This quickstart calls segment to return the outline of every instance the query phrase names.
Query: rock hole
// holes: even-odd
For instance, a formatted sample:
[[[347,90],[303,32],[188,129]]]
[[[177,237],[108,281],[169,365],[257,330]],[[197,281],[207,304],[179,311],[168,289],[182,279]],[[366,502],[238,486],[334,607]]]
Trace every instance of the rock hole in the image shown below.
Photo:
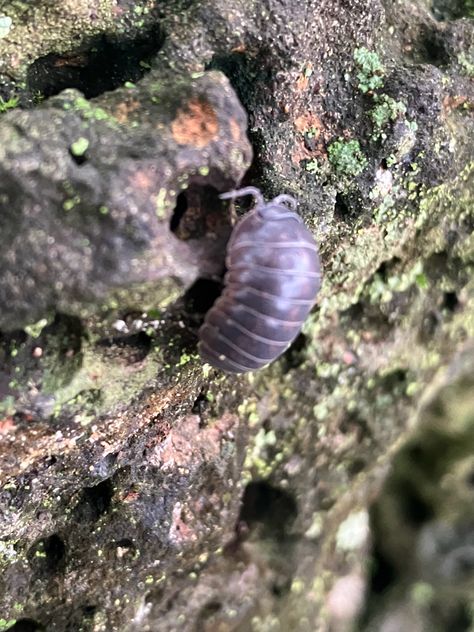
[[[465,17],[470,18],[474,18],[474,6],[467,0],[432,0],[431,6],[431,10],[435,18],[439,21],[456,20]]]
[[[230,219],[228,211],[228,203],[219,199],[219,193],[215,187],[195,182],[190,184],[188,188],[177,196],[176,205],[170,220],[170,231],[179,239],[186,241],[193,239],[199,239],[205,236],[212,236],[216,238],[222,235],[228,238],[231,230]]]
[[[75,154],[71,148],[69,150],[69,154],[73,161],[79,166],[83,165],[87,162],[87,158],[85,154],[86,153],[78,155],[76,152]]]
[[[207,396],[205,392],[201,392],[195,400],[192,407],[192,413],[199,415],[203,414],[208,407],[209,403]]]
[[[390,259],[386,261],[383,261],[375,272],[373,276],[378,275],[385,284],[393,272],[393,270],[397,265],[401,263],[401,259],[395,256]]]
[[[364,458],[356,457],[348,464],[347,469],[348,473],[351,477],[355,476],[364,470],[367,464]]]
[[[24,618],[16,621],[14,625],[6,629],[6,632],[41,632],[45,630],[43,626],[32,619]]]
[[[86,605],[82,607],[82,612],[85,619],[89,619],[93,617],[97,611],[97,606],[93,605]]]
[[[472,632],[472,601],[469,603],[461,603],[454,605],[453,610],[447,620],[444,629],[453,632]]]
[[[287,491],[279,489],[264,481],[249,483],[246,487],[243,496],[240,514],[239,521],[248,525],[249,529],[253,528],[258,524],[262,525],[267,533],[279,539],[285,536],[297,516],[297,506],[295,500]]]
[[[253,109],[252,105],[258,97],[257,93],[263,92],[267,94],[273,94],[273,90],[268,92],[269,87],[273,88],[274,76],[274,70],[271,51],[263,47],[255,54],[247,54],[240,52],[227,53],[214,55],[205,70],[219,70],[226,75],[244,107],[250,113]]]
[[[459,301],[456,292],[445,292],[443,296],[442,305],[441,304],[442,309],[445,309],[453,313],[459,305]]]
[[[117,558],[122,559],[122,558],[129,559],[134,557],[136,553],[136,546],[132,540],[128,538],[124,538],[117,541],[114,544]]]
[[[394,391],[397,387],[404,386],[407,380],[408,373],[407,369],[397,368],[382,376],[380,380],[380,386],[389,392]]]
[[[222,604],[217,601],[210,601],[202,608],[199,614],[199,618],[200,622],[202,622],[208,619],[218,613],[222,608]]]
[[[220,295],[223,287],[221,282],[209,279],[199,278],[195,282],[187,291],[184,297],[185,308],[188,313],[203,315],[209,310]]]
[[[384,553],[379,543],[376,539],[373,545],[372,552],[372,559],[370,579],[370,592],[379,595],[383,593],[396,581],[397,573],[393,565]]]
[[[343,196],[339,193],[336,194],[334,213],[334,217],[338,220],[346,222],[350,220],[351,215],[350,210]]]
[[[164,35],[159,25],[155,24],[144,34],[132,39],[118,39],[105,35],[89,38],[86,44],[78,48],[61,54],[51,53],[36,60],[29,68],[27,74],[27,88],[33,94],[40,94],[45,97],[50,97],[68,88],[75,88],[81,91],[87,99],[118,88],[127,81],[134,82],[138,81],[150,67],[148,62],[153,58],[163,45]]]
[[[151,337],[146,333],[142,331],[128,336],[120,336],[103,339],[97,343],[97,346],[102,349],[105,356],[110,359],[119,361],[126,364],[132,364],[142,362],[147,356],[151,349]]]
[[[442,35],[437,30],[427,26],[421,36],[419,46],[423,61],[424,61],[438,67],[446,66],[449,62],[449,55],[442,39]]]
[[[41,539],[35,542],[28,552],[27,557],[32,568],[37,575],[51,575],[61,570],[64,565],[66,549],[63,541],[56,533],[46,538]]]
[[[277,598],[281,598],[285,596],[289,591],[291,587],[291,582],[288,580],[283,580],[285,581],[276,582],[271,585],[271,593]]]
[[[181,221],[188,207],[187,200],[187,195],[185,191],[182,191],[177,197],[176,205],[171,218],[170,223],[170,228],[171,232],[176,233],[179,227]]]
[[[287,350],[282,357],[288,369],[293,369],[298,367],[304,362],[305,358],[305,353],[304,353],[308,343],[308,338],[304,333],[300,333],[291,344]]]
[[[413,480],[400,481],[397,486],[396,492],[401,512],[407,523],[417,528],[419,527],[434,517],[434,513],[432,507],[423,500],[413,485]]]
[[[109,510],[113,495],[113,486],[110,479],[107,479],[92,487],[84,488],[81,499],[76,507],[75,512],[76,520],[79,522],[83,521],[94,522]]]

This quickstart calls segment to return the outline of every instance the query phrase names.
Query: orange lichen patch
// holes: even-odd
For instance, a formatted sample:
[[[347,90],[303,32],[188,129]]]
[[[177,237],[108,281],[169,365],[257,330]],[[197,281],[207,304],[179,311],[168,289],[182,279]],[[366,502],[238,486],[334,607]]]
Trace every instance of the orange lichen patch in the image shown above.
[[[190,145],[200,148],[204,147],[217,138],[219,127],[216,114],[214,109],[208,102],[197,100],[192,100],[187,104],[186,109],[179,110],[177,117],[171,122],[171,129],[174,140],[179,144]]]
[[[234,119],[230,119],[229,125],[230,127],[231,136],[233,141],[236,142],[240,141],[241,137],[241,135],[240,128],[238,124]]]
[[[1,419],[0,422],[0,434],[6,434],[12,430],[15,426],[11,417],[6,417],[8,418]]]
[[[84,67],[89,61],[88,55],[84,53],[68,56],[62,56],[57,59],[53,62],[53,67],[62,67],[66,66],[71,67]]]
[[[309,132],[307,131],[312,130],[317,138],[322,133],[323,126],[321,121],[318,116],[309,112],[306,112],[294,120],[294,125],[297,131],[301,133]]]
[[[58,452],[64,456],[82,449],[77,443],[77,439],[86,431],[80,427],[68,437],[54,431],[50,424],[37,422],[29,428],[15,426],[15,444],[18,448],[17,462],[13,468],[10,461],[14,452],[0,449],[0,484],[4,483],[4,474],[7,470],[10,476],[17,476],[50,454]],[[149,422],[170,405],[175,405],[180,402],[189,385],[185,382],[170,388],[152,393],[146,400],[141,411],[133,410],[128,414],[124,412],[116,415],[113,420],[98,426],[96,430],[89,435],[92,439],[92,445],[97,444],[99,450],[106,446],[104,454],[114,453],[119,451],[129,436],[147,426]]]
[[[172,428],[162,443],[156,446],[149,461],[165,470],[177,468],[192,468],[197,466],[203,461],[212,461],[219,457],[221,447],[221,441],[223,437],[232,427],[236,422],[236,417],[229,415],[225,415],[214,425],[204,430],[199,429],[200,418],[196,415],[189,415],[179,420],[178,424]]]
[[[117,105],[114,111],[114,116],[119,123],[123,124],[127,122],[129,118],[129,114],[136,111],[140,106],[139,100],[131,99],[127,99],[127,100]]]
[[[473,103],[469,101],[468,96],[458,95],[446,95],[443,100],[443,107],[445,111],[449,114],[451,111],[462,107],[463,108],[465,107],[469,109],[473,107]]]
[[[297,132],[295,146],[291,156],[293,164],[298,165],[301,161],[321,157],[325,157],[326,154],[324,148],[325,136],[325,132],[323,124],[320,118],[316,115],[310,112],[306,112],[294,119],[293,123]],[[307,146],[301,136],[307,135],[307,139],[311,138],[311,145]]]
[[[310,62],[308,62],[303,69],[296,82],[296,89],[300,92],[304,91],[308,87],[309,79],[313,71],[313,64]]]
[[[134,490],[130,490],[132,491],[127,491],[123,497],[121,498],[122,502],[127,503],[131,503],[135,501],[139,498],[139,493]]]
[[[299,166],[301,161],[306,160],[312,159],[314,157],[313,153],[306,148],[303,143],[298,143],[292,152],[291,157],[292,163],[297,166]]]
[[[235,47],[231,49],[231,53],[243,53],[246,51],[246,47],[244,43],[241,43]]]
[[[141,168],[133,173],[130,177],[129,181],[131,185],[134,189],[148,192],[149,191],[154,191],[156,184],[156,174],[154,168]]]
[[[198,536],[197,532],[192,527],[190,523],[196,522],[194,516],[188,515],[189,513],[178,501],[173,508],[169,533],[169,540],[175,544],[183,545],[189,542],[193,542],[197,540]]]

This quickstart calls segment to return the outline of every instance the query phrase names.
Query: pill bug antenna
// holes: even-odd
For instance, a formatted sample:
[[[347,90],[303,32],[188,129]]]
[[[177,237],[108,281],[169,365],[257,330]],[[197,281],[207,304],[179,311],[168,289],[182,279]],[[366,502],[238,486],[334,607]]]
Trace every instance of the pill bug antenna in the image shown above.
[[[274,204],[279,205],[285,204],[290,207],[293,211],[295,211],[298,205],[298,203],[296,199],[289,195],[285,194],[281,194],[274,198],[272,201]]]
[[[248,195],[252,195],[256,200],[257,204],[257,208],[265,205],[265,201],[262,194],[258,188],[249,186],[244,188],[227,192],[219,195],[219,198],[223,200],[229,199],[233,199],[244,196]]]

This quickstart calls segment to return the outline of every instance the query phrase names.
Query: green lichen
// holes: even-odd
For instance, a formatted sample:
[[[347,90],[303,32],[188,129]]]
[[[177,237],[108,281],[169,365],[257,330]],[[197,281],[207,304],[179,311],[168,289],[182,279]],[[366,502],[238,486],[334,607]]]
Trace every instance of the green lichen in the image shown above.
[[[458,54],[458,61],[463,71],[463,73],[470,77],[474,77],[474,61],[471,56],[470,60],[464,53]]]
[[[77,157],[82,157],[88,149],[89,145],[89,140],[84,137],[79,137],[76,141],[72,143],[70,149],[72,154]]]
[[[183,366],[187,364],[193,360],[197,360],[200,356],[197,354],[189,354],[185,352],[183,353],[182,353],[178,361],[177,366],[179,367]]]
[[[41,334],[43,330],[48,324],[48,318],[43,318],[35,323],[27,326],[24,329],[27,334],[33,338],[38,338]]]
[[[167,218],[171,205],[167,200],[168,192],[166,188],[161,188],[158,193],[156,200],[156,214],[159,220],[164,220]]]
[[[384,94],[376,97],[374,108],[370,111],[369,115],[374,125],[374,139],[381,137],[386,138],[384,130],[390,121],[395,121],[396,119],[405,115],[407,110],[406,106],[402,101],[398,101]]]
[[[65,211],[69,211],[79,204],[81,200],[79,196],[74,196],[74,197],[66,199],[63,203],[63,208]]]
[[[360,174],[368,164],[367,159],[361,150],[358,140],[348,140],[340,139],[328,145],[328,156],[331,164],[338,175],[350,177],[354,177]]]
[[[9,34],[13,21],[11,17],[5,15],[1,15],[0,18],[0,39],[4,38],[5,37]]]
[[[100,120],[107,120],[112,122],[116,122],[114,118],[109,115],[104,109],[96,106],[93,106],[88,100],[83,97],[78,97],[73,101],[73,106],[76,111],[81,114],[82,117],[87,120],[91,119]],[[69,109],[71,106],[70,102],[63,105],[64,109]]]
[[[317,175],[320,171],[320,167],[317,161],[318,160],[313,159],[309,161],[308,161],[305,166],[306,171],[313,174],[313,175]]]
[[[409,270],[400,275],[393,275],[385,279],[378,273],[374,275],[370,288],[369,299],[372,304],[376,304],[388,302],[393,298],[394,294],[402,292],[415,285],[422,290],[428,289],[428,281],[423,269],[423,261],[417,261]]]
[[[364,93],[378,89],[382,87],[384,83],[384,68],[376,52],[370,51],[366,47],[361,47],[354,50],[353,56],[358,68],[357,77],[359,90]]]

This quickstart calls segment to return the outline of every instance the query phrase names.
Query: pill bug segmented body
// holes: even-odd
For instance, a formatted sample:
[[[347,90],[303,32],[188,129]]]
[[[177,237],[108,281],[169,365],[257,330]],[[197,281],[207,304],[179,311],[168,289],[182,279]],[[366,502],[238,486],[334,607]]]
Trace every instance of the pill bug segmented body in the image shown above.
[[[252,186],[240,190],[222,194],[222,200],[250,194],[256,198],[258,204],[238,222],[233,231],[227,247],[226,263],[227,272],[224,278],[224,290],[207,314],[199,333],[199,349],[202,360],[216,367],[231,373],[242,373],[258,369],[273,361],[285,351],[301,330],[302,325],[315,302],[316,295],[320,287],[320,262],[317,247],[311,234],[295,212],[296,202],[291,196],[280,195],[266,204],[259,190]]]

